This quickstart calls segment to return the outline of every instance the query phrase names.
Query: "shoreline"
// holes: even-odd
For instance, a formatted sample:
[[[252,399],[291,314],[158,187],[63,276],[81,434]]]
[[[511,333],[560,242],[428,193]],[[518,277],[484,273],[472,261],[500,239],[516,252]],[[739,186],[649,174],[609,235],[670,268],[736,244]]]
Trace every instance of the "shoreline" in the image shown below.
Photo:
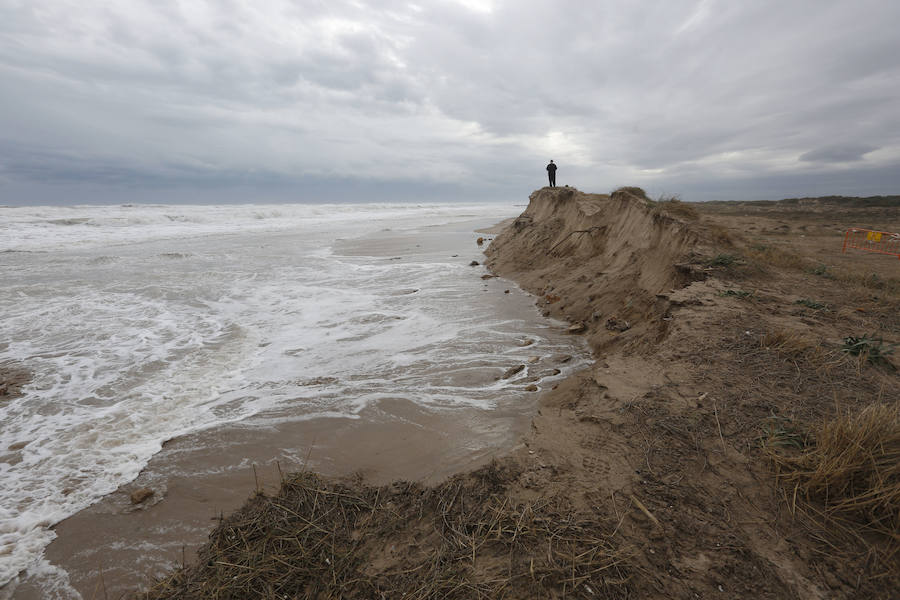
[[[141,472],[137,479],[53,527],[57,537],[44,552],[47,561],[67,571],[70,584],[87,598],[101,585],[113,597],[144,585],[194,557],[217,519],[238,509],[257,492],[274,493],[285,473],[311,468],[328,476],[382,484],[399,479],[436,483],[458,472],[469,471],[517,448],[533,414],[534,395],[525,392],[522,406],[512,409],[457,408],[448,412],[425,408],[402,398],[384,399],[367,407],[355,417],[327,417],[277,423],[253,421],[221,426],[168,440]],[[340,242],[341,252],[392,256],[424,242],[423,236],[381,233],[358,240]],[[530,299],[524,295],[510,306],[511,297],[503,293],[504,282],[492,278],[481,283],[488,294],[519,319],[539,319]],[[27,577],[12,593],[19,600],[43,597],[37,581]],[[480,261],[482,249],[474,243],[477,234],[469,229],[467,250]],[[153,493],[147,500],[133,505],[131,495],[146,489]],[[461,253],[459,260],[466,264],[471,260]]]
[[[319,418],[264,427],[226,426],[169,440],[136,480],[55,526],[58,537],[46,548],[45,558],[68,572],[72,585],[83,594],[97,585],[103,572],[103,584],[112,597],[148,583],[184,561],[192,561],[218,517],[234,512],[257,492],[276,493],[282,474],[309,469],[337,479],[360,479],[377,485],[400,479],[435,483],[455,473],[475,468],[510,450],[529,422],[523,415],[488,416],[479,410],[459,410],[449,419],[400,399],[364,409],[359,419]],[[39,598],[41,593],[26,582],[14,593],[16,599]],[[131,493],[143,489],[153,489],[155,495],[140,505],[131,504]],[[481,426],[482,446],[459,448],[459,441],[479,438],[472,428]],[[107,554],[110,546],[118,548],[114,560]],[[284,447],[289,439],[294,447]]]
[[[235,597],[323,595],[333,597],[547,598],[584,597],[688,599],[719,596],[780,598],[893,597],[900,582],[894,513],[868,519],[852,511],[830,520],[834,505],[810,492],[800,465],[828,451],[814,435],[853,414],[862,423],[872,413],[884,427],[855,468],[862,475],[900,433],[900,384],[893,370],[864,364],[839,351],[846,330],[879,327],[900,338],[900,265],[840,252],[840,224],[856,217],[833,206],[789,216],[749,214],[747,206],[707,208],[675,201],[653,202],[638,188],[623,188],[610,195],[546,188],[533,193],[528,209],[489,247],[487,266],[533,292],[545,314],[568,320],[589,342],[596,360],[541,395],[522,445],[500,460],[433,486],[397,482],[385,486],[328,481],[308,471],[289,475],[277,494],[259,494],[215,528],[198,561],[178,569],[138,598],[146,600],[204,598],[213,593]],[[877,278],[858,276],[864,268],[879,268]],[[872,496],[864,487],[850,505]]]

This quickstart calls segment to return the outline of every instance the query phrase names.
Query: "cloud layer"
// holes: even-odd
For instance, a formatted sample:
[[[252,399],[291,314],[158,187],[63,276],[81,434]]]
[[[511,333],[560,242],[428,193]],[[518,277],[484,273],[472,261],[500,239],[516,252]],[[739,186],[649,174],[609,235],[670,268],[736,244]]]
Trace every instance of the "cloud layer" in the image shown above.
[[[667,1],[649,3],[515,0],[355,1],[136,0],[106,3],[0,0],[0,203],[144,199],[313,200],[365,199],[360,190],[377,190],[377,199],[521,199],[545,181],[543,166],[551,157],[560,165],[559,182],[596,192],[631,183],[690,199],[774,197],[838,193],[865,195],[900,191],[900,38],[893,29],[900,20],[900,3],[864,0],[855,3]]]

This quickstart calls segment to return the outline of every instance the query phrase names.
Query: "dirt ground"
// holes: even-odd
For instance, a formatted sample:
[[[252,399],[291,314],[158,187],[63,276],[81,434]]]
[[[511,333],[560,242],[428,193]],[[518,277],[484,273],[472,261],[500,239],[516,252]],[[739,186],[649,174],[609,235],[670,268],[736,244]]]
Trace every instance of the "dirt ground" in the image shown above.
[[[836,511],[837,496],[856,484],[819,494],[791,465],[823,448],[826,423],[877,406],[885,409],[887,430],[900,432],[900,383],[891,346],[900,341],[900,259],[856,250],[841,253],[843,234],[849,226],[900,232],[900,200],[811,199],[776,203],[708,203],[652,202],[636,187],[605,195],[584,194],[571,188],[542,189],[532,194],[530,206],[486,250],[488,268],[533,293],[547,314],[571,322],[571,334],[588,336],[596,362],[543,395],[523,447],[502,461],[431,487],[411,483],[371,486],[359,481],[327,482],[307,473],[287,477],[279,496],[259,496],[218,526],[196,564],[184,567],[141,597],[146,598],[812,598],[895,598],[900,588],[900,454],[887,454],[890,464],[873,485],[896,490],[877,506],[857,499],[850,510]],[[898,452],[885,441],[879,451]]]

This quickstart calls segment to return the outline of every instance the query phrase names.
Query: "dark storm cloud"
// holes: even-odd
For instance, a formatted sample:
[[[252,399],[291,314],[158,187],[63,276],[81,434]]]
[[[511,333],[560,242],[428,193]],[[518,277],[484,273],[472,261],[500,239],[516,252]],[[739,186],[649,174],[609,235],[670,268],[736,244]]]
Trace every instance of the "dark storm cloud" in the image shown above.
[[[629,183],[690,198],[796,195],[805,183],[813,190],[828,182],[846,193],[894,183],[889,173],[900,168],[900,38],[893,29],[900,16],[900,4],[871,0],[854,3],[685,1],[629,2],[459,0],[358,2],[350,0],[253,3],[245,0],[180,2],[168,0],[99,4],[52,0],[40,3],[0,0],[0,202],[24,201],[30,186],[101,185],[151,189],[209,190],[271,182],[289,199],[291,186],[334,194],[357,181],[402,194],[458,192],[517,199],[543,183],[542,167],[551,156],[560,164],[559,181],[598,192]],[[307,184],[333,180],[334,186]]]

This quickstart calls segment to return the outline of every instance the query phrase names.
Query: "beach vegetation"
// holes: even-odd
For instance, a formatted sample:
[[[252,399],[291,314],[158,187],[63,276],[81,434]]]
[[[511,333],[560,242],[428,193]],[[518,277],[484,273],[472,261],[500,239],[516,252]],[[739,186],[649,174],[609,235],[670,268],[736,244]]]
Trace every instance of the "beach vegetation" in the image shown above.
[[[760,347],[765,349],[774,350],[782,354],[798,356],[806,354],[816,347],[817,345],[800,332],[781,330],[774,330],[766,333],[761,337],[759,343]]]
[[[653,209],[656,214],[666,214],[670,216],[681,218],[686,220],[695,221],[699,219],[699,214],[695,208],[689,204],[684,202],[675,194],[670,196],[660,196],[653,205]]]
[[[750,259],[760,264],[778,268],[801,269],[807,268],[808,264],[808,260],[797,254],[775,246],[759,244],[755,244],[746,249],[746,256]]]
[[[611,196],[618,194],[628,194],[644,200],[650,201],[650,199],[646,192],[642,188],[635,186],[624,186],[626,187],[621,187],[612,192]]]
[[[811,309],[816,310],[827,310],[827,305],[824,303],[811,300],[807,298],[803,298],[795,301],[795,304],[804,306]]]
[[[746,300],[753,298],[754,292],[752,291],[729,289],[721,292],[720,291],[718,295],[722,297],[733,297]]]
[[[789,444],[769,444],[769,455],[777,466],[779,481],[787,493],[785,497],[793,514],[803,511],[805,516],[832,530],[860,539],[862,534],[875,533],[888,543],[880,546],[865,544],[874,551],[880,550],[889,556],[900,550],[900,405],[876,403],[822,421],[808,433],[809,444],[799,446],[793,443],[794,438],[777,438],[792,440]]]
[[[357,481],[349,485],[329,482],[308,471],[287,476],[276,496],[256,495],[237,513],[220,521],[194,565],[183,567],[138,596],[141,600],[220,598],[429,598],[451,599],[562,596],[629,598],[630,554],[612,541],[618,522],[593,512],[578,511],[569,499],[561,496],[539,497],[526,502],[512,500],[507,489],[520,473],[512,463],[495,462],[469,474],[457,476],[436,487],[400,482],[385,486],[369,486]]]
[[[729,268],[743,263],[742,259],[736,255],[727,253],[720,253],[710,259],[706,262],[707,266]]]
[[[802,449],[806,446],[806,441],[805,437],[794,422],[787,418],[774,415],[764,421],[762,428],[763,432],[760,438],[763,448],[770,450],[777,448],[787,448]]]
[[[874,364],[889,365],[888,356],[892,354],[898,344],[885,343],[881,336],[876,337],[874,334],[868,335],[860,336],[849,336],[844,338],[841,350],[846,353],[851,355],[860,357],[861,362],[868,362]]]
[[[821,263],[816,266],[811,268],[809,271],[811,274],[815,275],[829,279],[834,279],[834,274],[829,271],[829,267],[823,263]]]

